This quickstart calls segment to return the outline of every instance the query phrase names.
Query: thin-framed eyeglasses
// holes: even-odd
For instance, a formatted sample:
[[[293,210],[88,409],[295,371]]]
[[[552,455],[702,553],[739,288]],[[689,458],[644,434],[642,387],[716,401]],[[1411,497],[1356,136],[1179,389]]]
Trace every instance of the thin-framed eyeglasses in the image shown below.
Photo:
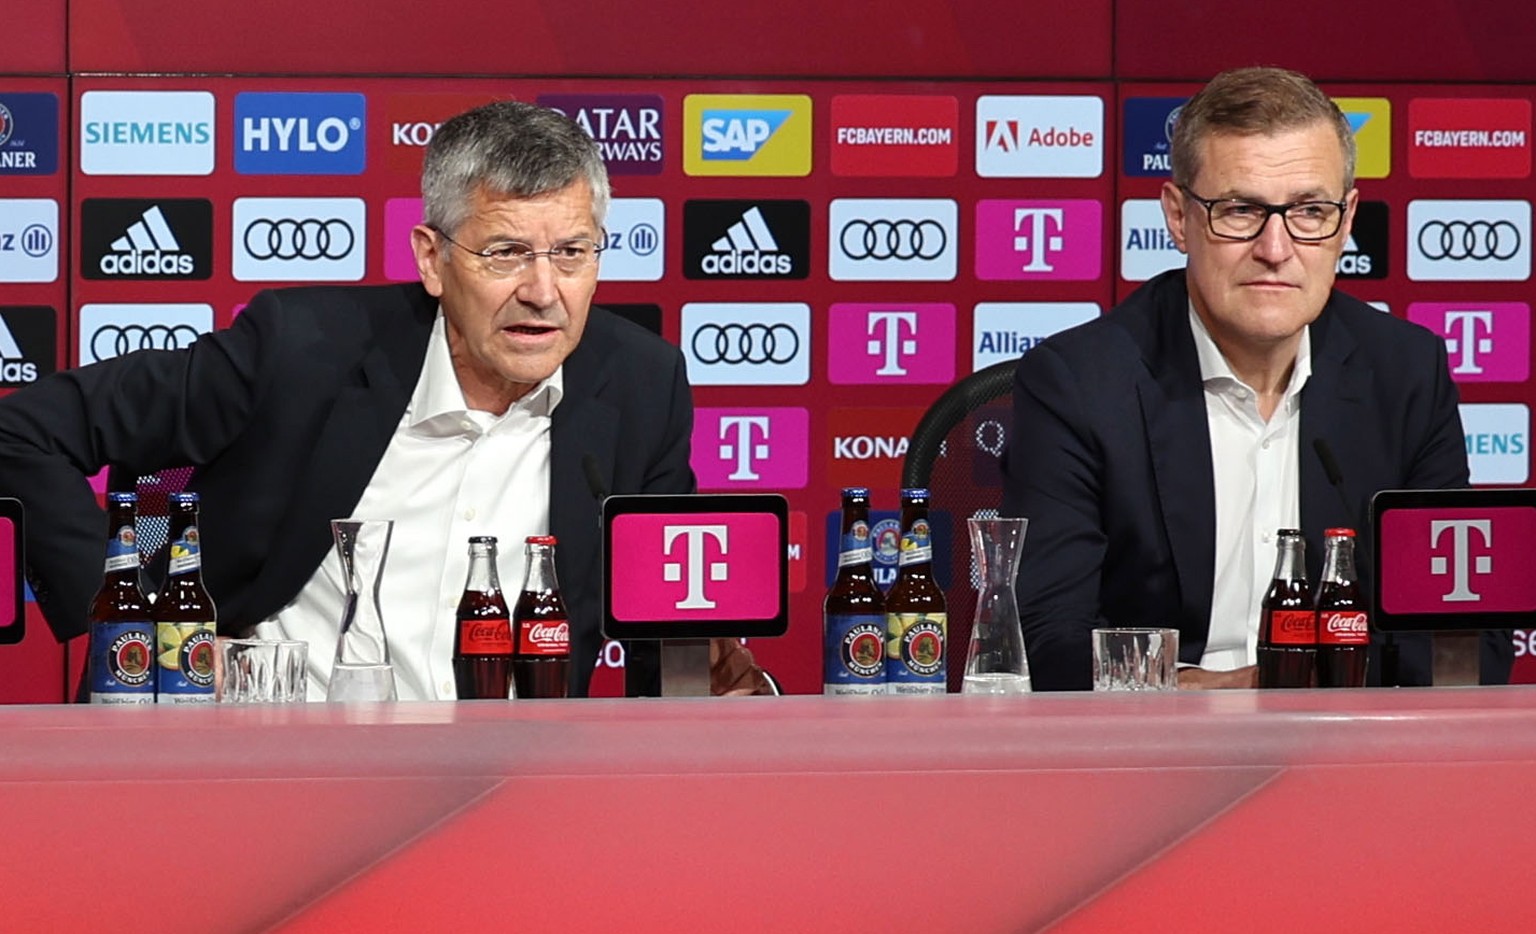
[[[1253,240],[1260,236],[1272,215],[1278,214],[1292,239],[1301,242],[1317,242],[1330,239],[1339,232],[1347,205],[1347,201],[1306,200],[1280,204],[1272,204],[1241,198],[1207,199],[1195,194],[1188,186],[1180,185],[1180,191],[1205,208],[1211,233],[1220,238],[1241,241]]]
[[[497,277],[512,277],[525,272],[539,256],[548,257],[554,269],[564,276],[580,275],[594,266],[605,247],[591,239],[577,238],[560,241],[547,250],[535,250],[532,245],[520,241],[510,240],[495,242],[481,250],[474,250],[460,243],[438,228],[431,229],[449,243],[470,254],[479,257],[485,269]]]

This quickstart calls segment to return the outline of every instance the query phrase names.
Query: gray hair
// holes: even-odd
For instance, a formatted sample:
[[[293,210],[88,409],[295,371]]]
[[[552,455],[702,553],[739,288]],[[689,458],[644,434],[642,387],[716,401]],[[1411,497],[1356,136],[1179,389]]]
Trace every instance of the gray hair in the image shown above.
[[[1344,163],[1344,192],[1353,187],[1356,161],[1356,143],[1349,123],[1336,104],[1307,77],[1295,71],[1271,67],[1253,67],[1230,70],[1217,75],[1180,109],[1170,146],[1172,176],[1174,183],[1191,186],[1200,169],[1200,144],[1212,135],[1268,135],[1310,127],[1319,123],[1331,126],[1338,138]]]
[[[469,218],[471,201],[479,189],[498,195],[524,199],[559,191],[581,179],[591,188],[594,219],[599,226],[603,225],[611,196],[605,165],[596,142],[575,122],[556,111],[517,101],[503,101],[487,104],[452,117],[437,128],[426,150],[422,176],[424,224],[451,234]]]

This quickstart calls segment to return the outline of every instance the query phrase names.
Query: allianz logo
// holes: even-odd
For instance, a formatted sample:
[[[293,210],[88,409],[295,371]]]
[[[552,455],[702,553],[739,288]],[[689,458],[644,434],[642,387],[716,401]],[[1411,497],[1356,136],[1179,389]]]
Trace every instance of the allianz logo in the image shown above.
[[[1144,228],[1129,228],[1126,232],[1125,250],[1153,251],[1177,250],[1176,242],[1166,227],[1146,227]]]
[[[859,435],[834,437],[834,459],[869,460],[879,458],[901,458],[905,456],[909,445],[909,438],[905,436],[890,436]]]
[[[977,336],[977,352],[990,354],[1021,355],[1046,340],[1046,336],[1009,331],[980,331]]]
[[[313,124],[308,117],[247,117],[242,120],[241,149],[247,151],[311,152],[322,151],[334,153],[346,148],[350,140],[350,133],[361,128],[361,120],[355,117],[345,121],[338,117],[326,117]]]
[[[729,274],[736,273],[789,275],[793,270],[793,258],[779,251],[779,246],[759,208],[752,207],[718,239],[711,244],[711,251],[701,259],[701,271],[711,274]]]

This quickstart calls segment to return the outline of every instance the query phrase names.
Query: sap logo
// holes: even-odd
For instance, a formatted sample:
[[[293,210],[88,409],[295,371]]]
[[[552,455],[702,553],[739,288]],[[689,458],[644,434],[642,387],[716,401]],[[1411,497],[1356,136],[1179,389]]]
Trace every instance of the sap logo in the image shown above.
[[[723,160],[742,161],[751,159],[793,113],[789,110],[705,110],[702,124],[703,150],[705,160]]]
[[[235,103],[236,125],[239,131],[239,146],[235,155],[235,170],[243,174],[360,174],[365,166],[365,133],[366,97],[356,93],[300,93],[246,92],[237,95]]]
[[[909,445],[909,438],[905,436],[879,436],[861,435],[834,437],[834,459],[870,460],[876,458],[901,458],[905,456]]]

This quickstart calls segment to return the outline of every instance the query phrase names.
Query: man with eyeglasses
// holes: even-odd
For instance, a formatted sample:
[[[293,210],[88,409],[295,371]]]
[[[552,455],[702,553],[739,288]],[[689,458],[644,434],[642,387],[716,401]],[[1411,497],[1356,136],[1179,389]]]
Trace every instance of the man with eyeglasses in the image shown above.
[[[557,570],[571,617],[571,691],[585,694],[600,646],[597,487],[604,492],[687,493],[696,487],[689,460],[693,405],[681,354],[661,338],[593,306],[610,187],[597,145],[576,123],[553,111],[511,101],[486,105],[443,122],[426,151],[422,181],[424,220],[410,235],[421,282],[408,285],[287,289],[259,293],[229,329],[204,336],[186,351],[144,351],[51,377],[0,402],[0,492],[23,497],[30,514],[28,554],[40,604],[59,639],[84,633],[86,607],[100,580],[103,522],[84,477],[111,463],[129,477],[185,464],[198,468],[191,485],[201,492],[206,584],[218,606],[220,632],[303,639],[310,644],[311,698],[323,696],[343,606],[342,573],[331,542],[329,519],[350,516],[396,521],[380,593],[400,699],[454,698],[454,612],[466,581],[470,535],[498,535],[502,585],[515,592],[522,582],[526,535],[556,535]]]
[[[1034,685],[1048,690],[1090,687],[1091,629],[1104,626],[1168,626],[1180,631],[1180,687],[1256,687],[1255,651],[1260,605],[1274,569],[1276,529],[1303,529],[1311,580],[1318,579],[1325,527],[1366,528],[1368,499],[1381,488],[1462,488],[1469,478],[1457,401],[1442,339],[1333,289],[1335,270],[1356,210],[1354,135],[1338,107],[1305,76],[1276,68],[1247,68],[1219,74],[1181,109],[1171,144],[1172,179],[1160,193],[1165,219],[1187,267],[1154,277],[1104,317],[1049,339],[1020,359],[1014,383],[1014,429],[1005,459],[1004,513],[1031,520],[1017,585]],[[1399,683],[1429,684],[1429,640],[1400,637]],[[1506,635],[1484,638],[1485,680],[1505,681],[1513,655]],[[1371,684],[1381,677],[1379,646],[1373,644],[1368,668]],[[1362,591],[1370,593],[1370,567],[1361,561]]]

